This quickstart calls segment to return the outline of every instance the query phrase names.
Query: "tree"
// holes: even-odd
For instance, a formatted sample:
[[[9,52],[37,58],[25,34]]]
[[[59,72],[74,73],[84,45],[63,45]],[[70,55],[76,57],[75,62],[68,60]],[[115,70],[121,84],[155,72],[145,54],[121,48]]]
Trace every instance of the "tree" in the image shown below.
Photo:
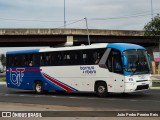
[[[144,31],[145,31],[144,35],[149,36],[156,37],[154,38],[159,38],[160,36],[160,18],[159,13],[158,15],[154,17],[151,21],[144,26]]]
[[[6,56],[3,54],[0,55],[0,59],[1,61],[3,66],[7,65],[6,64]]]

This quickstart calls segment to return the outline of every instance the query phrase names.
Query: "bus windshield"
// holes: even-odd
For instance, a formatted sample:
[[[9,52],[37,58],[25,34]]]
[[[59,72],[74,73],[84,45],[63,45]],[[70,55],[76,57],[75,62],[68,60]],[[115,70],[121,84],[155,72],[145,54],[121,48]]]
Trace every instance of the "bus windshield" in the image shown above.
[[[149,62],[147,54],[148,53],[144,50],[128,50],[123,52],[124,58],[127,58],[123,60],[125,61],[123,62],[126,62],[126,66],[125,64],[124,68],[126,72],[131,72],[133,74],[145,74],[150,73],[150,69]]]

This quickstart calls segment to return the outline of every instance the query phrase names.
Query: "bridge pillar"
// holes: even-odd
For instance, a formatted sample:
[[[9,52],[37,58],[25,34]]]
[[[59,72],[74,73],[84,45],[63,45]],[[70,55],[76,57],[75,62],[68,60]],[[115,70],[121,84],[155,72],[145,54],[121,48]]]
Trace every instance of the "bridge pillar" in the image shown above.
[[[65,46],[73,46],[73,36],[67,36],[67,40],[64,45]]]

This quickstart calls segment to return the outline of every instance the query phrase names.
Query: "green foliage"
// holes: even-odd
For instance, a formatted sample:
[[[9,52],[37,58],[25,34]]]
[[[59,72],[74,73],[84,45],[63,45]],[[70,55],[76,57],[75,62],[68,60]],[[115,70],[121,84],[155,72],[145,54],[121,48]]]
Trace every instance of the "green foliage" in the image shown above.
[[[159,37],[160,33],[160,18],[159,13],[158,15],[154,17],[151,21],[144,26],[144,31],[145,31],[144,35],[149,36],[155,36]]]
[[[0,82],[5,82],[6,80],[6,78],[4,77],[0,77]]]
[[[153,81],[152,83],[152,87],[160,87],[160,80],[156,80],[159,82]]]
[[[1,61],[3,66],[7,65],[6,64],[6,56],[3,54],[1,54],[0,57],[0,61]]]

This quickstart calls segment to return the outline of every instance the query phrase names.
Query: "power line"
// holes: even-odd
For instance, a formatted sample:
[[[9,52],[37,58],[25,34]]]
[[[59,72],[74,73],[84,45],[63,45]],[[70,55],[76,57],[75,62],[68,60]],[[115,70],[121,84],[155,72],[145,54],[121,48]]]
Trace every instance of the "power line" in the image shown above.
[[[152,14],[149,13],[147,14],[136,15],[124,16],[115,17],[101,18],[91,18],[88,20],[109,20],[112,19],[110,20],[115,19],[127,19],[135,17],[142,17],[147,16]],[[159,13],[155,13],[153,14],[157,14]]]
[[[80,19],[76,21],[66,24],[65,26],[68,26],[79,22],[84,20],[84,18],[82,19]],[[56,28],[54,29],[56,29],[64,27],[64,25]]]
[[[92,18],[88,20],[102,20],[115,19],[120,19],[124,18],[122,19],[128,18],[137,17],[141,17],[151,15],[150,11],[147,10],[147,11],[135,13],[130,15],[122,16],[115,17],[101,18]],[[152,11],[156,12],[154,11],[160,12],[160,9],[156,9]],[[157,14],[159,13],[155,13],[153,14]]]
[[[62,22],[64,21],[59,21],[45,20],[37,20],[35,19],[36,20],[31,19],[33,20],[29,19],[31,20],[27,19],[29,20],[25,19],[20,19],[6,18],[0,18],[2,20],[15,21],[22,21],[35,22]]]
[[[150,10],[142,10],[142,12],[137,12],[136,14],[136,12],[131,15],[136,15],[146,13],[151,13]],[[155,11],[160,11],[160,9],[155,9],[152,11],[157,12]]]
[[[54,20],[56,21],[52,20],[43,20],[29,19],[20,19],[8,18],[4,18],[0,17],[1,20],[16,21],[20,21],[24,22],[22,21],[26,22],[24,21],[33,22],[65,22],[61,20]],[[73,21],[78,21],[76,20],[69,20],[66,22]]]

